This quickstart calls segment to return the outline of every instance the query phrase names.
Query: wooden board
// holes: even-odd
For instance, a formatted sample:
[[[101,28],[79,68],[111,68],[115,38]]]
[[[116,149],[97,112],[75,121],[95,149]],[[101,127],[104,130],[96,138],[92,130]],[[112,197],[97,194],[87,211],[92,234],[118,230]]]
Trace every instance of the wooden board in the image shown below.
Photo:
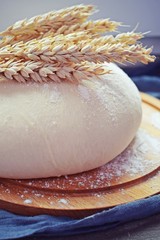
[[[139,133],[125,151],[109,163],[97,169],[79,174],[57,178],[53,178],[32,180],[23,180],[1,179],[0,182],[0,208],[24,215],[47,214],[71,216],[77,218],[89,215],[104,209],[106,209],[120,204],[129,202],[156,194],[160,192],[160,121],[158,126],[158,123],[160,116],[160,101],[145,94],[142,94],[143,118]]]

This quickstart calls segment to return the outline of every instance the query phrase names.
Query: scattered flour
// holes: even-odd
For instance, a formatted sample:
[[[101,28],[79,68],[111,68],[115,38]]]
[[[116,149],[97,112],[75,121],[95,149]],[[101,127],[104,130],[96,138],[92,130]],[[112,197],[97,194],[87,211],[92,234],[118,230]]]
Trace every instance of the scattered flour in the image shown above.
[[[67,200],[62,198],[62,200],[61,198],[58,202],[66,205],[67,203],[68,205],[68,201]]]
[[[124,152],[123,152],[113,160],[101,168],[103,168],[102,174],[104,171],[104,173],[106,178],[106,173],[107,174],[109,178],[118,177],[119,177],[127,173],[128,175],[133,176],[140,173],[142,174],[145,173],[146,169],[151,166],[155,164],[155,163],[160,160],[150,160],[146,159],[146,153],[153,152],[157,157],[160,153],[160,139],[155,138],[151,136],[146,132],[142,130],[138,132],[136,137]],[[103,178],[103,174],[102,175]]]
[[[57,178],[51,178],[38,180],[32,180],[27,182],[26,184],[25,180],[15,180],[22,184],[25,182],[25,186],[28,185],[31,189],[29,190],[24,189],[24,193],[23,191],[21,197],[24,201],[25,204],[32,204],[32,199],[26,199],[25,192],[28,196],[28,191],[35,197],[42,198],[42,194],[37,191],[31,191],[35,186],[40,185],[42,189],[56,189],[65,190],[70,189],[75,190],[98,189],[105,186],[111,186],[116,183],[122,183],[125,176],[131,180],[138,176],[144,175],[148,173],[148,171],[153,170],[159,166],[160,162],[159,155],[160,157],[160,137],[155,137],[150,135],[149,133],[142,129],[140,129],[134,139],[131,143],[123,152],[110,162],[99,168],[92,171],[92,175],[90,172],[84,172],[79,174]],[[62,197],[58,202],[62,204],[69,204],[67,200]],[[121,189],[121,194],[125,194],[125,190]],[[50,203],[52,200],[50,198]],[[152,155],[150,154],[152,151]]]
[[[24,200],[24,203],[27,204],[31,204],[32,202],[32,200],[31,199],[28,199]]]
[[[10,193],[10,189],[6,189],[5,191],[6,193]]]
[[[152,136],[144,130],[139,130],[135,138],[132,142],[127,148],[127,149],[110,162],[99,168],[95,170],[93,170],[92,175],[88,172],[81,173],[76,175],[66,176],[59,178],[51,178],[44,181],[39,182],[43,188],[68,189],[78,190],[79,189],[95,189],[100,187],[104,185],[107,186],[111,186],[114,179],[118,181],[123,178],[124,175],[126,175],[132,179],[137,175],[142,175],[148,173],[148,169],[155,169],[155,165],[157,167],[159,163],[160,147],[160,139]],[[147,159],[150,152],[154,152],[153,159]]]
[[[35,193],[35,196],[38,197],[43,197],[42,194],[39,193]]]
[[[158,129],[160,129],[160,112],[156,112],[151,115],[151,119],[152,125]]]

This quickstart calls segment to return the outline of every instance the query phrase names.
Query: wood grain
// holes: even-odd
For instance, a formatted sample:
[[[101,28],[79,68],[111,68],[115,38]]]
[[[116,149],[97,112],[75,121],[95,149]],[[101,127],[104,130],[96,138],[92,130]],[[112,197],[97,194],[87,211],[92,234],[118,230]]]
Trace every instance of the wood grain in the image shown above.
[[[159,156],[155,155],[154,151],[149,153],[144,153],[147,162],[147,166],[143,172],[138,172],[134,175],[124,172],[121,176],[117,177],[114,172],[104,173],[107,168],[102,167],[97,169],[80,174],[56,178],[29,180],[23,180],[1,179],[0,182],[0,208],[24,215],[47,214],[51,214],[60,216],[63,215],[78,218],[92,214],[101,210],[115,206],[124,203],[147,197],[160,192],[160,167]],[[156,138],[160,137],[160,130],[153,125],[151,121],[151,115],[160,111],[160,101],[145,94],[142,94],[143,108],[143,118],[141,126],[147,133]],[[99,178],[102,174],[103,178]]]

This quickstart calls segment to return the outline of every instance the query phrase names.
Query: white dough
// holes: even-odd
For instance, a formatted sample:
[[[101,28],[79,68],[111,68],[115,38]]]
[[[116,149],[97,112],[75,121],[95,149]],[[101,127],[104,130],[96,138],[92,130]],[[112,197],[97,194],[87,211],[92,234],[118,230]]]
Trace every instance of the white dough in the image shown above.
[[[24,84],[12,81],[6,81],[0,82],[0,177],[9,178],[38,178],[78,173],[98,167],[110,161],[124,150],[134,137],[141,121],[141,100],[137,88],[126,74],[114,64],[106,64],[107,67],[112,70],[112,73],[101,76],[101,80],[96,79],[86,80],[78,85],[66,82],[58,83],[49,82],[41,84],[32,82]]]

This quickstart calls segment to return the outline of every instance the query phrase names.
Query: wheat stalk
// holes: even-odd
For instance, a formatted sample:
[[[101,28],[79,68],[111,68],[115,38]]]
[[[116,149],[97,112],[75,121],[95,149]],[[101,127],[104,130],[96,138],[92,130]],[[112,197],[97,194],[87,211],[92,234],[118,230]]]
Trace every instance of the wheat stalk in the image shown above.
[[[43,39],[40,35],[37,39],[37,35],[25,35],[21,36],[21,35],[19,36],[7,36],[3,37],[0,41],[0,48],[1,50],[5,48],[6,50],[10,48],[10,46],[17,45],[17,48],[20,44],[24,43],[28,43],[29,44],[33,39],[33,41],[41,39]],[[70,34],[70,40],[75,41],[73,42],[83,40],[94,37],[93,38],[97,36],[97,34],[88,34],[88,32],[78,32]],[[62,37],[64,37],[64,35],[62,34],[58,34],[58,32],[55,36],[58,41],[63,41]],[[49,37],[53,37],[54,35],[53,33],[49,32],[48,32]]]
[[[52,29],[48,32],[41,36],[40,37],[54,36],[59,34],[63,34],[66,35],[72,33],[78,32],[82,32],[85,31],[85,33],[90,34],[94,34],[98,35],[101,33],[109,32],[114,31],[118,28],[117,27],[121,25],[121,23],[119,22],[111,21],[108,19],[101,19],[103,20],[90,21],[82,23],[83,24],[79,23],[73,25],[68,28],[67,24],[61,27],[56,31],[53,31]]]
[[[36,39],[31,40],[25,43],[22,42],[24,41],[21,41],[15,44],[9,45],[3,46],[5,47],[0,48],[0,58],[2,59],[7,57],[7,58],[16,56],[23,57],[25,56],[24,53],[27,49],[27,52],[29,49],[34,52],[43,48],[43,49],[47,47],[49,49],[51,48],[53,44],[57,46],[60,44],[78,44],[78,42],[90,39],[91,37],[92,39],[92,35],[88,35],[84,33],[86,32],[78,32],[74,33],[66,35],[60,34],[54,37],[47,37],[40,39],[36,40]]]
[[[57,11],[53,11],[45,14],[33,17],[28,20],[22,20],[17,22],[6,30],[0,33],[1,36],[12,35],[14,35],[30,34],[28,35],[42,33],[48,32],[51,29],[55,29],[55,30],[59,29],[62,25],[72,26],[73,24],[80,23],[84,22],[88,17],[90,15],[94,12],[94,7],[91,5],[81,5],[83,4],[71,7]]]
[[[0,41],[0,47],[2,47],[10,43],[15,43],[21,41],[27,41],[39,37],[52,29],[52,32],[56,32],[57,30],[63,26],[69,27],[77,23],[81,24],[83,22],[92,14],[94,13],[95,9],[95,7],[91,5],[85,5],[81,4],[76,6],[71,7],[57,11],[53,11],[45,14],[33,17],[27,20],[22,20],[17,22],[11,26],[9,27],[4,31],[0,33],[0,36],[5,36],[5,38]],[[12,36],[12,40],[10,41],[9,42],[10,36]]]
[[[122,24],[119,22],[111,21],[108,19],[101,19],[103,20],[90,21],[82,23],[72,24],[74,25],[69,26],[66,24],[57,29],[53,28],[53,27],[48,31],[44,33],[27,34],[6,36],[0,41],[0,47],[2,47],[10,43],[14,44],[19,42],[20,41],[26,42],[31,40],[34,39],[39,39],[50,36],[55,36],[61,34],[65,35],[77,32],[83,32],[83,36],[88,36],[88,35],[94,37],[99,36],[100,33],[104,33],[108,31],[114,31]]]
[[[92,40],[92,44],[95,45],[104,45],[108,43],[109,44],[116,44],[121,43],[123,45],[132,45],[136,44],[138,40],[142,39],[144,36],[144,34],[140,32],[138,33],[136,33],[132,31],[130,32],[117,34],[115,37],[112,35],[107,35],[103,37],[97,37],[93,39]],[[88,40],[89,42],[91,38],[89,37],[85,39],[79,39],[84,43],[88,44]]]
[[[79,82],[83,79],[91,78],[106,73],[111,72],[101,63],[106,62],[126,63],[127,62],[134,63],[138,61],[144,63],[152,62],[156,59],[151,54],[152,48],[143,47],[142,44],[137,44],[137,41],[143,38],[143,34],[134,32],[122,33],[119,34],[114,37],[110,35],[104,37],[100,37],[100,34],[108,31],[114,31],[121,24],[108,19],[84,22],[94,11],[94,7],[89,5],[88,6],[80,5],[34,17],[28,20],[23,20],[18,22],[0,34],[4,36],[0,43],[0,80],[6,79],[11,80],[15,80],[19,82],[26,82],[31,80],[38,82],[43,82],[50,81],[59,82],[64,81]]]
[[[55,63],[46,63],[43,61],[37,61],[31,60],[27,61],[23,59],[18,60],[16,59],[11,59],[7,61],[3,60],[0,64],[0,75],[6,78],[11,80],[15,80],[19,82],[24,82],[29,81],[32,79],[37,82],[43,82],[50,81],[59,82],[63,81],[80,82],[81,80],[90,78],[106,73],[111,72],[105,68],[102,64],[96,64],[87,62],[83,62],[76,64],[69,62],[64,64],[61,60]],[[118,62],[123,62],[128,61],[133,63],[137,62],[137,58],[140,62],[147,63],[148,61],[152,61],[155,59],[150,55],[151,49],[142,48],[142,45],[130,46],[128,50],[121,49],[121,52],[119,52],[119,46],[117,46],[118,50],[113,53],[115,46],[111,44],[110,48],[110,52],[108,52],[108,57],[107,61]],[[100,56],[102,56],[103,48],[99,51]]]
[[[5,53],[7,54],[11,53],[16,54],[17,50],[19,54],[25,51],[25,49],[29,49],[34,47],[40,49],[47,45],[49,49],[54,47],[50,45],[56,44],[57,45],[60,43],[64,43],[65,45],[72,44],[78,44],[83,45],[82,47],[86,44],[101,46],[105,45],[106,44],[115,44],[120,43],[124,45],[132,45],[136,43],[139,39],[143,38],[143,34],[141,33],[137,33],[131,32],[118,34],[118,35],[114,37],[111,35],[106,36],[102,37],[98,37],[94,38],[95,35],[93,33],[91,34],[87,34],[89,33],[85,31],[81,32],[76,32],[65,35],[63,34],[59,34],[55,36],[51,36],[45,37],[39,39],[35,39],[28,41],[24,44],[23,41],[21,41],[17,43],[12,43],[12,45],[6,45],[5,47],[1,48],[0,49],[0,57],[3,57],[4,52]]]
[[[110,73],[110,70],[106,69],[106,67],[101,64],[96,64],[84,62],[79,64],[61,65],[62,64],[57,65],[53,64],[47,64],[43,62],[33,61],[24,61],[20,60],[18,61],[15,59],[11,59],[13,60],[3,61],[0,64],[0,74],[1,78],[0,79],[1,81],[5,79],[5,78],[9,80],[15,80],[19,82],[24,82],[31,81],[32,78],[34,80],[32,81],[41,82],[45,82],[50,81],[59,82],[64,81],[79,82],[84,79],[88,79],[92,77],[99,77],[97,76],[103,74],[107,73]]]
[[[85,40],[82,40],[75,44],[79,35],[73,34],[65,35],[67,36],[62,35],[54,37],[49,37],[43,38],[39,40],[33,40],[26,43],[20,43],[13,46],[10,46],[0,49],[0,58],[8,58],[17,57],[27,59],[25,60],[43,61],[47,63],[65,63],[69,62],[80,63],[84,61],[88,61],[97,63],[106,61],[109,62],[116,62],[120,63],[131,62],[133,63],[139,61],[143,63],[153,62],[155,57],[150,55],[152,48],[145,48],[140,44],[130,44],[136,41],[143,36],[142,34],[128,33],[126,34],[120,34],[115,37],[101,37],[93,40],[89,38]]]

